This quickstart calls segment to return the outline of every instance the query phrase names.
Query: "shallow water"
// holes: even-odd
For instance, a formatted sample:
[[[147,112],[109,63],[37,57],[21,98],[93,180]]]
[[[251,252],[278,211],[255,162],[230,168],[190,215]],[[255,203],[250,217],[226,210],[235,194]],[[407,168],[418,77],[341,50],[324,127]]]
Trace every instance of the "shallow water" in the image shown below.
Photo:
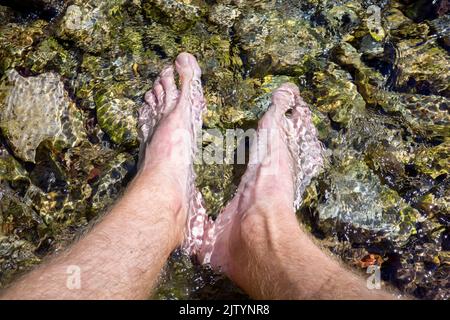
[[[0,128],[0,287],[53,251],[61,249],[93,219],[106,210],[118,197],[135,173],[138,149],[136,119],[143,95],[162,68],[184,49],[195,54],[203,70],[203,82],[209,111],[204,116],[204,129],[255,129],[257,121],[267,108],[271,90],[287,80],[297,83],[305,100],[310,104],[320,138],[327,150],[325,170],[308,186],[298,217],[317,240],[347,264],[360,271],[364,277],[368,266],[379,265],[382,279],[404,293],[427,299],[448,299],[450,295],[449,164],[449,1],[377,0],[274,1],[100,0],[76,1],[30,0],[21,5],[11,1],[0,1],[0,13]],[[168,264],[155,297],[165,299],[246,298],[227,278],[198,266],[176,251]],[[197,165],[197,185],[204,197],[207,211],[215,216],[233,194],[246,165]],[[213,140],[205,140],[204,148]]]

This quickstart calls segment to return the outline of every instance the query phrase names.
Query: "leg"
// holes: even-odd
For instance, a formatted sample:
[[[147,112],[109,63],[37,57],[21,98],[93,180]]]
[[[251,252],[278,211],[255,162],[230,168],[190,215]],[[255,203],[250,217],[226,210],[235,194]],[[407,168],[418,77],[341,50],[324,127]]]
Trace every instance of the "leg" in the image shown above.
[[[181,54],[176,61],[176,67],[181,79],[181,90],[176,89],[172,67],[166,68],[155,83],[153,90],[146,95],[146,104],[140,113],[141,119],[141,135],[144,145],[138,174],[123,197],[114,207],[109,214],[84,237],[68,250],[53,258],[15,283],[2,294],[2,299],[145,299],[149,296],[161,269],[171,251],[182,242],[189,209],[193,178],[192,164],[193,160],[195,131],[201,124],[201,116],[204,106],[202,92],[198,85],[200,80],[200,70],[194,57],[188,54]],[[149,137],[153,133],[151,141]]]
[[[273,93],[271,107],[260,121],[258,128],[258,137],[267,135],[266,149],[254,145],[251,150],[250,163],[242,179],[236,195],[219,216],[215,223],[208,225],[200,260],[222,270],[243,289],[254,298],[269,299],[356,298],[385,298],[391,297],[383,292],[366,290],[365,282],[344,269],[336,262],[319,249],[300,227],[295,215],[295,207],[299,206],[302,194],[306,186],[322,165],[321,147],[316,137],[316,132],[312,124],[310,111],[299,95],[298,88],[291,84],[285,84]],[[292,110],[291,116],[286,115],[287,110]]]

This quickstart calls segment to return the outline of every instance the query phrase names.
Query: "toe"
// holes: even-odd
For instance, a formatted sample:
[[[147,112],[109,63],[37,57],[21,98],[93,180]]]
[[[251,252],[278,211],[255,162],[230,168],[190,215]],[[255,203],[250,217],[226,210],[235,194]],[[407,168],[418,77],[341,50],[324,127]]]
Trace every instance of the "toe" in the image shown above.
[[[178,95],[178,91],[175,83],[174,74],[174,70],[172,66],[165,68],[161,73],[160,78],[160,82],[163,88],[165,95],[165,100],[166,108],[165,112],[170,112],[174,107],[175,106]]]
[[[296,99],[295,106],[293,109],[291,120],[293,125],[295,129],[300,130],[301,130],[301,128],[306,126],[306,124],[312,123],[311,116],[311,112],[308,106],[301,97],[300,94]]]
[[[287,82],[283,84],[278,88],[280,89],[291,92],[291,94],[295,96],[299,96],[300,94],[299,89],[296,84],[289,82]]]
[[[149,106],[156,107],[157,103],[156,98],[154,95],[152,90],[149,90],[145,95],[144,99],[145,101]]]
[[[153,90],[153,94],[156,99],[156,101],[158,108],[162,108],[164,104],[164,91],[163,87],[160,82],[160,79],[158,78],[154,85]]]
[[[179,105],[189,105],[190,109],[194,111],[193,116],[198,126],[201,126],[202,111],[203,113],[206,108],[201,82],[201,70],[194,56],[188,53],[181,53],[177,58],[175,63],[177,71],[180,77],[181,85],[181,89],[180,96],[178,100]]]
[[[284,115],[285,113],[296,105],[296,101],[299,94],[299,90],[295,84],[289,83],[285,83],[275,90],[272,96],[272,107],[275,108],[275,112],[279,115]]]
[[[192,55],[188,53],[182,53],[178,55],[175,63],[177,71],[180,77],[183,90],[190,85],[192,81],[200,81],[201,74],[201,70],[197,62],[196,58]]]

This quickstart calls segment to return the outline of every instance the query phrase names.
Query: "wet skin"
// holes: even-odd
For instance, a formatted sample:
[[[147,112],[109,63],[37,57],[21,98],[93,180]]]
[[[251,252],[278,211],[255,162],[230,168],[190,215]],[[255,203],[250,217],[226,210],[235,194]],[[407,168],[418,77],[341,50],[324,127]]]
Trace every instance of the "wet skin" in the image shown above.
[[[174,71],[170,69],[164,70],[151,93],[146,96],[147,103],[141,111],[141,118],[151,120],[148,124],[140,122],[148,134],[153,131],[152,139],[146,139],[144,129],[141,135],[143,143],[142,157],[138,173],[123,196],[115,205],[108,214],[83,237],[62,253],[56,254],[34,270],[15,282],[0,294],[0,299],[145,299],[149,297],[157,281],[160,272],[171,252],[183,242],[186,222],[191,195],[192,143],[194,137],[187,133],[194,132],[193,124],[198,122],[203,105],[203,98],[199,84],[200,71],[194,57],[185,53],[179,55],[175,63],[176,69],[180,77],[181,85],[177,90],[173,77],[167,76]]]
[[[119,299],[144,299],[148,297],[170,252],[182,243],[186,251],[196,255],[202,263],[208,263],[224,272],[252,297],[268,299],[390,298],[394,296],[380,290],[367,290],[364,280],[346,270],[314,244],[297,222],[294,209],[299,203],[305,184],[316,174],[322,165],[321,148],[307,107],[301,99],[297,87],[292,84],[284,84],[273,93],[272,105],[259,123],[258,133],[269,132],[266,147],[260,149],[253,144],[248,168],[242,179],[235,198],[228,204],[215,223],[210,221],[201,205],[201,195],[195,190],[193,166],[196,133],[201,127],[201,116],[205,106],[200,80],[201,71],[193,55],[181,53],[174,64],[182,82],[179,89],[175,84],[173,67],[167,67],[161,73],[152,90],[145,95],[146,102],[140,112],[141,141],[142,145],[139,171],[123,197],[105,217],[84,237],[63,253],[54,257],[15,283],[0,295],[2,299]],[[67,268],[73,266],[79,269],[82,281],[77,289],[68,285]],[[285,115],[291,109],[292,115]]]
[[[273,93],[271,106],[258,124],[257,140],[264,143],[253,143],[248,167],[242,179],[235,196],[228,204],[214,222],[208,218],[201,204],[201,196],[195,190],[193,179],[187,179],[191,184],[183,195],[192,198],[187,200],[187,218],[184,243],[184,248],[188,254],[196,255],[199,261],[225,273],[253,297],[270,299],[349,298],[392,298],[383,291],[369,292],[365,287],[363,281],[343,268],[330,257],[320,250],[300,227],[295,215],[295,209],[300,203],[304,188],[323,166],[322,148],[311,120],[311,113],[301,97],[298,89],[294,84],[286,83]],[[166,108],[171,109],[171,103],[178,94],[172,90],[174,81],[172,69],[164,69],[152,92],[146,95],[147,106],[142,109],[162,104],[154,101],[162,101],[164,96],[169,101]],[[197,106],[190,115],[192,126],[185,126],[185,130],[192,129],[186,136],[195,137],[195,131],[201,127],[201,115],[203,100],[200,86],[191,94],[190,102]],[[152,143],[163,144],[162,149],[175,147],[172,142],[163,137],[171,136],[159,126],[145,155],[151,158],[156,149],[151,149]],[[168,130],[183,126],[179,121],[185,121],[190,117],[181,112],[173,114],[173,126],[167,125]],[[200,70],[195,59],[191,58],[192,69],[196,71],[196,83],[200,78]],[[188,168],[178,164],[187,175],[194,178],[191,161]],[[190,161],[185,153],[182,157],[176,156],[179,161]],[[193,146],[187,142],[186,147],[195,153]],[[171,152],[163,155],[162,162]],[[346,285],[354,286],[351,292]],[[161,92],[159,83],[163,84]]]

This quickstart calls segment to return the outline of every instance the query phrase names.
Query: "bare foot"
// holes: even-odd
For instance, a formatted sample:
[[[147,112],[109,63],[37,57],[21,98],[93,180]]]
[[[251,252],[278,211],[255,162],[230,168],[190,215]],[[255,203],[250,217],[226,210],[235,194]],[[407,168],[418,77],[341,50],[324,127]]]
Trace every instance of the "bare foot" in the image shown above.
[[[200,262],[219,268],[234,280],[238,280],[246,264],[250,263],[249,255],[257,255],[259,243],[248,243],[250,238],[257,239],[253,233],[258,233],[259,228],[275,228],[278,224],[272,219],[285,221],[289,224],[298,224],[294,213],[301,203],[301,197],[306,187],[321,168],[323,163],[322,154],[322,147],[317,138],[315,128],[311,121],[311,113],[299,94],[298,88],[294,84],[286,83],[274,92],[272,98],[272,105],[260,121],[258,126],[257,137],[258,143],[253,143],[248,167],[242,179],[235,196],[220,214],[215,222],[207,221],[205,231],[202,248],[198,256]],[[269,254],[269,251],[260,250],[260,254]],[[273,235],[277,232],[268,232],[267,235]],[[263,259],[253,259],[253,261],[263,261]],[[274,239],[263,239],[263,241],[271,241]],[[290,115],[285,114],[292,110]]]
[[[203,237],[203,220],[206,216],[201,205],[201,197],[194,187],[195,177],[193,169],[193,162],[196,151],[196,137],[202,126],[202,112],[206,109],[201,84],[201,70],[194,56],[187,53],[182,53],[176,58],[175,67],[180,77],[181,85],[179,90],[176,85],[173,66],[166,67],[154,83],[153,88],[145,94],[145,103],[139,112],[139,130],[141,144],[139,170],[141,175],[150,170],[164,173],[158,182],[171,199],[174,199],[173,206],[179,211],[180,225],[185,225],[188,218],[185,244],[186,250],[194,250],[196,236]],[[202,228],[196,228],[197,222]]]

